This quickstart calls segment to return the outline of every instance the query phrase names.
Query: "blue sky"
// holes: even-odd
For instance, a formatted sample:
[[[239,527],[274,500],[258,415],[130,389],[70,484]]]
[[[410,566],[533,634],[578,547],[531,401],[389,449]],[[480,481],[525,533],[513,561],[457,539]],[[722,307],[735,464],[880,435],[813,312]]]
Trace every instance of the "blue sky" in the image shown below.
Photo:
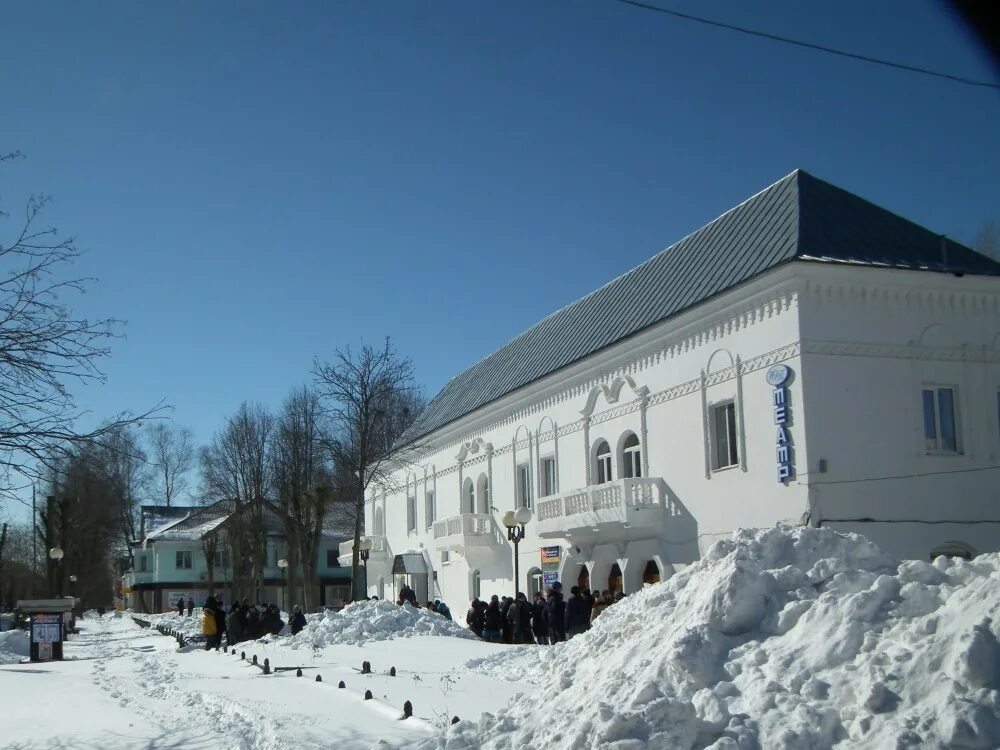
[[[313,356],[327,357],[336,346],[391,335],[431,396],[451,377],[542,317],[618,275],[799,166],[958,240],[968,240],[998,209],[1000,94],[741,36],[605,0],[579,2],[5,3],[0,63],[0,150],[20,149],[28,157],[0,172],[2,206],[17,209],[31,191],[54,196],[49,218],[89,251],[75,269],[100,280],[74,307],[85,315],[113,315],[127,320],[127,335],[106,364],[108,385],[79,389],[79,402],[99,416],[167,401],[203,444],[244,398],[276,406],[291,387],[307,381]],[[995,73],[965,31],[934,2],[675,2],[664,5],[837,47],[989,80]]]

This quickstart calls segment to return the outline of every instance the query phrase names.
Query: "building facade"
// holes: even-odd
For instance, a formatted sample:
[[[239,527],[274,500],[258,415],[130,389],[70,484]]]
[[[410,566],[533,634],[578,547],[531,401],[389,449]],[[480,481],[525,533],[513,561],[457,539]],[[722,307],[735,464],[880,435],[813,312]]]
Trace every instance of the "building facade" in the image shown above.
[[[737,528],[788,522],[862,533],[898,557],[927,559],[938,554],[971,556],[1000,546],[1000,264],[798,170],[620,278],[554,314],[450,381],[398,444],[392,481],[366,499],[366,532],[374,543],[368,564],[369,594],[393,598],[405,581],[423,598],[443,598],[455,609],[477,596],[534,592],[553,579],[627,593],[673,574]],[[533,512],[517,550],[519,577],[514,583],[514,550],[502,521],[504,512],[523,507]]]
[[[206,507],[178,507],[141,506],[140,538],[132,544],[132,566],[122,577],[122,595],[125,607],[150,613],[158,613],[175,610],[179,599],[191,599],[201,608],[210,592],[222,597],[233,596],[228,587],[234,576],[229,552],[227,524],[231,516],[230,504],[223,501]],[[318,550],[318,583],[311,598],[321,606],[339,606],[350,596],[350,568],[344,569],[339,562],[340,548],[345,536],[323,531]],[[281,526],[273,516],[266,515],[265,563],[259,601],[277,604],[285,610],[293,603],[288,601],[288,571],[277,564],[288,556],[288,545]],[[215,540],[214,547],[204,542],[213,536]],[[207,551],[213,551],[211,570]]]

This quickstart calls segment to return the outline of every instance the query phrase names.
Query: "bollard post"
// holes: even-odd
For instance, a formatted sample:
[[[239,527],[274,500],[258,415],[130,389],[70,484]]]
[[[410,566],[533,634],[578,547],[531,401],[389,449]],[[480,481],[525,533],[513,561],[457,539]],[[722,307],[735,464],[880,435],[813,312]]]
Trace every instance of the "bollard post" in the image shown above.
[[[321,675],[317,674],[315,680],[317,682],[322,682],[322,678]]]
[[[410,718],[412,715],[413,711],[411,702],[408,700],[404,702],[403,709],[403,719]]]
[[[267,658],[264,659],[264,664],[265,668],[269,668],[269,659]]]
[[[389,676],[395,677],[396,675],[396,670],[394,666],[390,668]]]
[[[451,724],[455,724],[459,722],[459,717],[455,716],[454,716],[451,721]]]
[[[244,650],[240,655],[241,655],[241,660],[246,660],[246,655]]]
[[[301,668],[297,668],[296,673],[296,677],[301,677],[302,675],[302,670]]]
[[[252,663],[253,665],[257,665],[258,663],[258,659],[256,655],[253,655],[252,658]]]
[[[340,681],[338,684],[338,688],[342,689],[346,688],[346,685],[344,681]]]
[[[263,669],[263,673],[266,675],[270,674],[271,672],[269,665],[265,659],[265,663]]]
[[[371,690],[366,690],[364,696],[364,700],[371,700],[373,697]]]

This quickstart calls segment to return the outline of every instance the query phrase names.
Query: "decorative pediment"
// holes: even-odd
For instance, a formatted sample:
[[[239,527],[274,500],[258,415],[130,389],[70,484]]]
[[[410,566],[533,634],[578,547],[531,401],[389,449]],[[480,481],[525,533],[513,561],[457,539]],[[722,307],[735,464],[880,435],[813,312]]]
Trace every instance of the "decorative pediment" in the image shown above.
[[[598,396],[603,395],[609,406],[619,402],[622,390],[627,384],[636,397],[643,398],[648,396],[649,390],[647,386],[638,387],[631,376],[624,374],[618,376],[609,384],[603,383],[591,389],[585,406],[580,413],[585,417],[589,417],[596,408]]]
[[[488,453],[492,451],[493,447],[491,443],[486,442],[481,438],[476,438],[468,442],[464,443],[456,457],[457,461],[461,462],[465,460],[468,455],[475,455],[482,451]]]

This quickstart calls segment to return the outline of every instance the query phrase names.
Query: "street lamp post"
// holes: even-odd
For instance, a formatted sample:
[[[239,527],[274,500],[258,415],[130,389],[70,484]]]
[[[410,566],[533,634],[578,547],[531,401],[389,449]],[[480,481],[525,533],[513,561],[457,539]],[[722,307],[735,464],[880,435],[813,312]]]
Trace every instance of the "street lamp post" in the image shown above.
[[[57,597],[62,599],[62,580],[61,561],[64,556],[63,550],[58,546],[50,549],[48,555],[50,559],[54,561],[57,580]]]
[[[288,573],[287,569],[289,564],[287,558],[282,558],[277,561],[277,565],[283,572],[285,580],[283,588],[283,597],[285,608],[290,611],[287,600],[288,596]]]
[[[526,537],[525,524],[531,520],[532,514],[529,508],[523,507],[515,511],[507,511],[501,519],[508,532],[508,540],[512,542],[514,546],[514,596],[516,600],[519,589],[519,568],[518,545]]]
[[[367,563],[369,559],[371,550],[374,545],[371,538],[366,537],[361,540],[359,546],[359,552],[360,560],[362,561],[364,570],[364,576],[365,596],[367,597],[368,586],[367,569]]]
[[[76,575],[69,575],[70,589],[70,596],[75,598],[75,590],[76,586],[75,585],[78,579]]]

